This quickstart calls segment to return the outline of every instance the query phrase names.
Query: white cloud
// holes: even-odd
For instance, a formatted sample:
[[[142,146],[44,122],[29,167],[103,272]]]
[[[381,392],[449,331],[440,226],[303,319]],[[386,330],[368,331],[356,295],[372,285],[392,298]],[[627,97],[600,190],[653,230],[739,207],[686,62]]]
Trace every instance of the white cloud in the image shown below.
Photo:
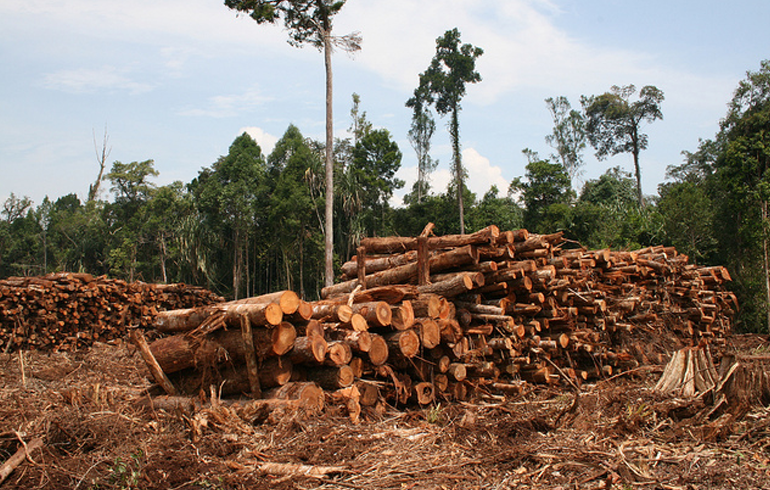
[[[238,130],[238,136],[245,132],[255,140],[259,145],[264,155],[270,154],[274,148],[279,138],[271,134],[267,133],[262,129],[258,127],[244,127]]]
[[[498,187],[501,195],[506,195],[510,182],[502,177],[502,168],[491,164],[489,159],[481,155],[473,148],[467,148],[462,152],[463,164],[467,171],[467,178],[465,184],[469,190],[476,194],[479,200],[493,185]],[[403,195],[411,191],[414,183],[417,179],[417,166],[401,167],[396,176],[405,181],[405,185],[398,194],[391,199],[391,206],[403,206]],[[431,194],[439,194],[445,192],[449,184],[453,180],[454,176],[448,167],[442,167],[430,174]]]
[[[263,96],[259,87],[253,87],[241,94],[221,95],[209,97],[207,106],[202,108],[189,108],[178,111],[178,114],[184,116],[200,116],[220,118],[235,116],[245,110],[259,106],[271,100],[272,97]]]
[[[655,83],[665,86],[687,77],[693,86],[705,81],[689,75],[678,67],[662,67],[651,53],[605,45],[599,46],[568,34],[555,23],[562,12],[550,0],[437,0],[429,2],[360,0],[348,3],[339,15],[335,28],[340,34],[359,29],[363,34],[363,50],[356,54],[356,63],[375,73],[397,89],[411,92],[418,83],[418,77],[428,66],[435,53],[435,39],[452,27],[460,29],[462,42],[483,48],[485,53],[477,60],[477,71],[482,75],[482,83],[468,88],[467,99],[488,105],[515,91],[526,89],[548,94],[562,94],[574,97],[609,89],[610,85],[629,80],[644,84]],[[570,93],[565,93],[565,84],[569,87]]]
[[[208,50],[215,55],[225,45],[230,49],[252,50],[258,45],[261,52],[280,50],[284,54],[301,51],[289,48],[286,44],[286,34],[279,26],[259,26],[250,18],[227,8],[222,1],[196,0],[124,0],[117,9],[114,3],[98,0],[61,0],[54,3],[42,0],[3,0],[0,4],[0,17],[17,18],[25,22],[32,18],[31,28],[42,31],[57,30],[63,26],[70,31],[87,34],[97,38],[122,39],[134,43],[154,44],[160,39],[173,40],[184,46],[195,44],[198,49]]]
[[[106,65],[99,68],[88,68],[65,70],[47,74],[43,80],[43,87],[51,89],[74,93],[86,93],[104,90],[114,90],[127,91],[132,94],[144,93],[153,89],[152,85],[135,81],[128,77],[128,69],[120,69],[110,65]]]
[[[489,160],[481,155],[473,148],[468,148],[462,151],[463,157],[463,162],[468,174],[466,186],[480,198],[493,186],[497,186],[501,195],[505,195],[508,189],[509,181],[502,177],[502,168],[491,164]]]

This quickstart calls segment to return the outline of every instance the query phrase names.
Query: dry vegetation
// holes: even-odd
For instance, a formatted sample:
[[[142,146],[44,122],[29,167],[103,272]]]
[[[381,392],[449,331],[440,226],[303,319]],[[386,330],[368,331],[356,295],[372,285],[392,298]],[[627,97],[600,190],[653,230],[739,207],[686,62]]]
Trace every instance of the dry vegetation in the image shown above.
[[[169,412],[147,408],[142,402],[153,385],[147,380],[147,368],[133,346],[119,340],[109,344],[97,343],[85,351],[51,353],[28,351],[0,355],[0,460],[6,462],[26,444],[40,437],[43,449],[33,449],[0,486],[4,489],[259,489],[361,488],[378,489],[617,488],[621,489],[770,488],[770,413],[760,402],[749,407],[733,406],[715,415],[708,397],[687,400],[656,395],[653,390],[663,366],[649,366],[581,387],[578,395],[566,388],[532,386],[519,397],[479,396],[470,403],[437,404],[420,408],[393,408],[383,413],[362,411],[361,422],[354,424],[330,402],[323,413],[274,411],[267,420],[257,422],[248,415],[248,399],[235,404],[214,399]],[[735,336],[728,339],[724,354],[734,350],[760,359],[769,348],[765,337]]]

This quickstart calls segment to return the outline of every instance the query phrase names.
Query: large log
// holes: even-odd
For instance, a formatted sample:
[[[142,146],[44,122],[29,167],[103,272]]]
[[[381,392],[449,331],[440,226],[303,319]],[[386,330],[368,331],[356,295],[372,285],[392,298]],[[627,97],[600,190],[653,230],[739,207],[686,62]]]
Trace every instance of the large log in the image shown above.
[[[326,390],[334,390],[347,387],[352,385],[354,381],[354,377],[351,368],[347,365],[339,366],[322,366],[306,370],[308,380],[316,383]]]
[[[278,304],[283,314],[287,315],[291,315],[295,313],[299,307],[300,303],[300,299],[296,293],[289,290],[285,290],[266,294],[234,301],[228,304],[267,304],[274,303]]]
[[[241,329],[235,330],[218,331],[214,334],[201,338],[197,338],[182,334],[158,339],[150,344],[150,350],[164,372],[171,373],[193,367],[211,366],[226,361],[245,362],[245,349]],[[296,334],[295,328],[287,322],[283,322],[274,328],[252,328],[253,344],[260,358],[283,355],[292,348]]]
[[[226,303],[216,306],[217,309],[224,312],[231,324],[236,325],[240,325],[240,317],[244,316],[250,320],[252,324],[260,326],[274,325],[279,325],[283,319],[283,312],[280,306],[276,303]]]
[[[315,335],[311,336],[296,337],[292,350],[287,354],[289,359],[295,364],[321,364],[325,359],[328,348],[328,344],[324,337]]]
[[[332,341],[328,343],[328,347],[325,359],[325,364],[331,366],[340,366],[349,364],[352,359],[352,350],[350,346],[343,341]]]
[[[422,294],[431,293],[450,298],[454,297],[467,292],[477,287],[483,286],[484,282],[484,276],[480,273],[469,272],[465,273],[459,273],[452,279],[436,283],[418,287],[418,291]]]
[[[391,356],[395,355],[401,358],[410,358],[414,357],[418,354],[420,347],[420,338],[414,329],[407,330],[390,333],[383,336],[387,343]]]
[[[460,248],[453,249],[431,256],[429,260],[430,271],[434,272],[471,263],[478,262],[478,254],[472,246],[468,245]],[[410,263],[405,265],[392,268],[366,276],[366,288],[403,283],[407,283],[416,278],[418,273],[418,263]],[[321,295],[324,299],[338,294],[351,293],[359,284],[359,279],[339,283],[322,289]]]
[[[353,311],[362,315],[365,319],[368,325],[378,327],[390,326],[392,319],[392,313],[390,305],[382,300],[377,302],[365,303],[357,303],[352,306]]]
[[[212,315],[216,313],[216,310],[212,308],[187,308],[175,310],[162,311],[157,314],[154,324],[155,329],[163,333],[173,333],[189,331],[195,328]]]
[[[392,314],[391,325],[397,330],[405,330],[409,328],[414,324],[415,316],[411,300],[404,300],[400,305],[391,307]]]
[[[391,268],[417,261],[417,251],[409,251],[405,253],[396,255],[390,255],[379,257],[367,257],[364,263],[365,267],[366,273],[370,274]],[[350,261],[344,263],[341,267],[341,271],[344,277],[352,278],[357,276],[358,265],[357,256],[353,256]]]
[[[458,235],[448,235],[428,238],[428,245],[430,249],[451,248],[456,248],[473,244],[493,243],[500,233],[499,228],[493,225],[487,227],[472,234]],[[368,253],[390,253],[417,249],[417,237],[378,237],[370,238],[368,237],[361,240],[361,245],[366,248]]]
[[[432,319],[428,318],[421,318],[415,322],[417,330],[418,330],[422,346],[427,349],[432,349],[440,345],[441,337],[439,325]]]
[[[369,361],[375,366],[381,366],[387,362],[389,355],[389,348],[385,339],[381,335],[375,334],[371,334],[371,344],[368,353]]]

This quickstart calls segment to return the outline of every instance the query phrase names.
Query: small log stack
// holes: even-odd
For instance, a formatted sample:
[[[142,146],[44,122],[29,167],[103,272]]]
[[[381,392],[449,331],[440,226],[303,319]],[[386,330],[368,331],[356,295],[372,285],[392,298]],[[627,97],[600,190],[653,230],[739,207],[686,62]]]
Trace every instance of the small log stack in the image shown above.
[[[83,273],[54,273],[43,276],[31,277],[10,277],[0,281],[0,353],[24,349],[55,350],[73,350],[91,345],[95,341],[106,341],[125,337],[129,326],[151,327],[159,311],[171,309],[189,308],[221,302],[223,298],[204,289],[183,284],[151,284],[96,277]]]
[[[322,300],[306,303],[289,290],[237,302],[159,313],[154,328],[168,335],[149,345],[156,360],[180,392],[194,393],[216,384],[224,394],[249,393],[258,398],[263,390],[291,383],[311,381],[333,393],[355,385],[356,401],[361,407],[379,404],[428,404],[438,400],[465,400],[477,394],[519,394],[526,383],[559,384],[563,377],[576,384],[609,376],[644,363],[663,364],[673,351],[689,345],[721,342],[729,332],[738,302],[723,286],[731,278],[724,267],[698,267],[671,247],[650,247],[633,251],[588,250],[563,241],[562,234],[538,235],[522,230],[501,232],[493,225],[469,235],[428,236],[431,226],[419,237],[364,238],[354,258],[342,265],[341,281],[322,290]]]

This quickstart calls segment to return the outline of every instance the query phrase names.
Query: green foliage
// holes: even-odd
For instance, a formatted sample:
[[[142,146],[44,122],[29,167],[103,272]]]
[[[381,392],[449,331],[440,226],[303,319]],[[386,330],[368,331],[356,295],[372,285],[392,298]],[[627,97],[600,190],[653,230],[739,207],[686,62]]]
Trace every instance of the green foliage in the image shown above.
[[[396,142],[392,140],[389,132],[384,129],[376,129],[369,132],[358,141],[353,149],[353,159],[347,173],[346,179],[349,189],[355,187],[355,194],[359,211],[353,218],[352,230],[357,230],[357,235],[380,235],[389,233],[392,229],[390,225],[390,206],[389,201],[393,195],[394,191],[403,187],[404,182],[395,176],[401,165],[402,154]]]
[[[331,31],[331,20],[343,7],[346,0],[329,1],[303,0],[225,0],[225,5],[231,9],[246,13],[259,24],[269,23],[273,24],[282,19],[290,37],[288,42],[294,46],[309,44],[322,50],[324,45],[323,35]]]
[[[30,198],[26,196],[21,198],[17,198],[14,193],[11,193],[9,198],[4,202],[2,211],[0,211],[0,215],[4,221],[10,223],[19,218],[23,217],[32,206],[32,202]]]
[[[358,32],[339,37],[332,35],[332,19],[342,8],[347,0],[225,0],[225,5],[232,9],[249,14],[258,24],[269,23],[273,24],[282,18],[289,35],[289,44],[298,47],[308,43],[323,52],[326,78],[325,166],[325,195],[324,224],[325,242],[324,247],[325,283],[328,287],[333,284],[334,196],[333,128],[332,111],[333,102],[331,57],[334,47],[350,53],[361,49],[361,38]],[[237,295],[237,284],[233,284]]]
[[[407,101],[406,106],[413,109],[412,121],[408,136],[409,141],[416,153],[418,164],[418,177],[414,185],[413,190],[417,203],[421,202],[424,196],[428,195],[430,189],[429,176],[438,165],[438,161],[430,157],[431,140],[435,131],[435,121],[428,106],[428,94],[426,94],[427,87],[421,86],[414,90],[414,96]]]
[[[496,225],[502,230],[515,230],[523,227],[523,211],[510,196],[500,197],[499,190],[496,186],[492,186],[479,202],[469,210],[468,217],[468,222],[469,230],[473,231],[481,229],[492,224]]]
[[[467,44],[460,44],[460,31],[456,28],[447,31],[436,40],[436,53],[427,70],[421,74],[413,105],[429,104],[434,105],[438,113],[444,115],[451,115],[449,129],[453,152],[453,170],[459,208],[460,231],[464,233],[464,183],[465,171],[462,165],[462,158],[460,148],[459,121],[460,102],[466,92],[466,84],[481,82],[481,77],[475,68],[476,59],[483,54],[483,49]]]
[[[698,263],[714,263],[716,259],[717,240],[714,232],[716,205],[706,186],[691,182],[675,182],[662,184],[659,188],[658,210],[663,218],[664,243],[674,246],[681,253],[686,254]]]
[[[412,202],[407,206],[393,210],[394,234],[402,236],[418,236],[429,222],[435,223],[435,234],[442,234],[459,233],[459,227],[458,210],[455,199],[452,194],[446,193],[445,194],[425,196],[422,202]]]
[[[118,161],[114,162],[111,171],[104,177],[112,183],[111,190],[116,194],[116,201],[135,204],[139,202],[148,200],[155,186],[149,181],[150,177],[158,177],[158,171],[154,169],[154,160],[147,160],[142,162],[133,162],[126,164]]]
[[[429,424],[440,425],[445,424],[445,417],[444,410],[440,403],[438,403],[427,410],[426,416],[426,420]]]
[[[154,277],[146,277],[141,273],[149,265],[141,259],[147,256],[142,250],[150,243],[147,226],[150,213],[147,206],[157,188],[149,179],[158,175],[152,159],[141,162],[132,162],[127,164],[117,161],[113,163],[111,171],[104,177],[111,182],[111,189],[115,195],[115,201],[104,208],[105,217],[109,231],[112,248],[107,254],[106,261],[110,274],[132,281],[137,279],[152,280]]]
[[[353,105],[350,112],[352,122],[349,131],[353,136],[353,144],[354,146],[365,136],[372,130],[372,123],[367,120],[365,111],[361,112],[360,109],[360,104],[361,100],[359,95],[356,93],[352,94]]]
[[[353,150],[353,159],[350,171],[355,175],[362,194],[362,202],[365,207],[380,208],[386,206],[394,191],[403,187],[404,182],[394,176],[401,166],[402,154],[396,142],[392,140],[389,132],[383,128],[369,132],[360,140],[356,144]]]
[[[635,197],[635,184],[629,173],[622,171],[617,167],[610,169],[597,179],[587,181],[584,185],[580,197],[571,211],[568,236],[591,248],[626,248],[633,249],[660,243],[662,225],[660,213],[652,203],[640,208]]]
[[[663,117],[659,106],[664,99],[663,92],[654,86],[645,86],[640,91],[638,100],[632,103],[630,99],[636,92],[636,87],[632,85],[622,87],[613,86],[610,91],[598,96],[582,97],[581,101],[585,114],[585,130],[589,142],[596,150],[596,157],[600,159],[621,153],[629,153],[633,154],[637,189],[637,196],[640,207],[643,203],[639,157],[640,151],[646,149],[648,144],[648,136],[640,131],[643,123],[652,122]]]
[[[556,152],[552,159],[561,162],[569,176],[571,180],[581,173],[581,168],[584,164],[582,153],[586,145],[585,120],[582,112],[572,109],[567,97],[562,96],[555,98],[549,98],[545,100],[554,123],[553,133],[545,137],[546,141]]]
[[[716,219],[719,230],[718,236],[723,259],[730,269],[742,307],[740,318],[744,329],[754,331],[767,330],[770,319],[770,291],[768,253],[769,226],[768,205],[770,198],[770,98],[770,61],[763,61],[759,71],[747,73],[746,79],[740,82],[730,103],[727,116],[722,121],[720,131],[716,139],[717,156],[714,163],[714,180],[718,191],[713,194],[719,198],[719,210]]]
[[[24,216],[18,216],[10,222],[6,220],[0,221],[0,262],[0,268],[4,275],[29,275],[42,273],[42,230],[32,211],[28,209]]]
[[[113,462],[109,469],[108,480],[109,488],[113,488],[121,490],[130,490],[139,488],[139,481],[141,474],[141,468],[144,458],[144,453],[140,450],[135,453],[132,453],[129,459],[125,460],[118,456]]]
[[[539,159],[535,153],[528,150],[523,151],[531,161],[526,167],[525,180],[517,178],[512,181],[510,189],[512,193],[520,193],[524,205],[523,222],[524,227],[531,231],[539,233],[549,233],[568,227],[570,204],[574,196],[571,186],[571,181],[562,164]]]
[[[258,229],[265,226],[267,199],[266,166],[260,147],[248,134],[244,133],[231,144],[228,155],[221,157],[211,167],[202,169],[190,185],[196,209],[203,226],[214,233],[203,235],[214,239],[215,243],[205,243],[206,248],[217,251],[206,256],[207,262],[202,269],[212,289],[236,297],[241,297],[249,265],[247,257],[250,238]]]
[[[269,199],[268,225],[261,240],[271,252],[271,256],[281,264],[276,269],[281,280],[282,288],[294,289],[304,297],[307,297],[307,285],[314,291],[320,290],[320,280],[324,269],[317,267],[323,263],[323,247],[318,248],[318,244],[322,242],[322,236],[317,218],[322,203],[319,198],[313,196],[307,177],[311,173],[320,171],[321,165],[320,156],[309,147],[298,128],[291,124],[268,158],[269,172],[272,177],[272,188]]]

